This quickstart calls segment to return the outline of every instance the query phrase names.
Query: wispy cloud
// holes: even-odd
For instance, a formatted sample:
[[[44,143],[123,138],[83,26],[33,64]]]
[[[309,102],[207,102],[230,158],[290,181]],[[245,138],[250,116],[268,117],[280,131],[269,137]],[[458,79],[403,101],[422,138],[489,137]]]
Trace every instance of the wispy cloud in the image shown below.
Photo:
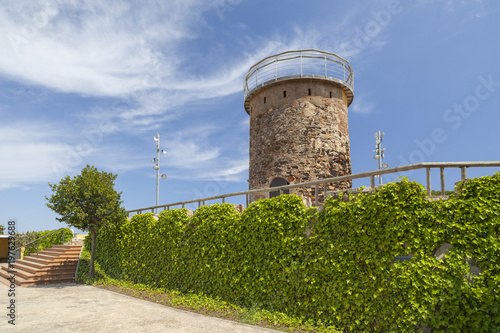
[[[177,107],[196,100],[217,98],[240,92],[242,79],[251,65],[269,54],[290,49],[325,46],[331,42],[330,38],[324,38],[325,33],[314,28],[306,29],[295,27],[291,33],[285,36],[275,32],[265,40],[259,40],[256,48],[232,60],[224,59],[213,65],[216,69],[200,76],[190,71],[190,56],[185,51],[186,40],[197,38],[205,23],[202,18],[203,12],[212,9],[219,10],[238,5],[233,1],[219,1],[209,5],[200,0],[178,1],[163,3],[152,1],[137,3],[130,2],[86,0],[78,2],[68,1],[52,6],[46,4],[21,1],[13,8],[0,8],[0,35],[17,36],[18,40],[0,39],[0,72],[15,79],[36,84],[56,90],[94,96],[102,96],[124,99],[129,106],[124,110],[116,110],[120,119],[128,122],[137,117],[147,117],[163,114]],[[357,55],[360,51],[346,48],[351,44],[348,39],[337,42],[333,47],[348,56]],[[335,31],[348,24],[353,14],[335,26]],[[147,118],[134,123],[140,125],[148,124]],[[35,27],[32,34],[26,34],[27,27]],[[33,19],[39,16],[45,19],[39,22]],[[372,47],[380,46],[380,42],[374,41]]]
[[[160,45],[169,41],[174,42],[190,36],[187,22],[179,21],[177,14],[195,1],[187,1],[176,6],[160,5],[156,2],[135,4],[115,1],[102,2],[89,0],[82,2],[66,2],[62,5],[49,6],[50,0],[44,5],[20,0],[16,10],[3,7],[0,11],[0,33],[10,38],[1,39],[0,71],[11,77],[65,92],[72,92],[100,96],[122,96],[131,92],[137,87],[142,86],[145,74],[151,71],[160,71],[159,76],[168,77],[178,58],[170,57],[168,49],[159,51]],[[165,20],[160,21],[159,13],[165,13]]]
[[[484,3],[485,4],[484,0],[417,0],[413,3],[419,6],[425,6],[437,4],[441,4],[446,12],[451,13],[455,12],[460,9],[467,6],[469,7],[468,10],[472,18],[479,18],[489,13],[485,9]]]
[[[371,114],[376,106],[375,103],[369,101],[368,102],[366,97],[361,95],[362,96],[356,96],[355,99],[355,103],[352,104],[352,107],[350,107],[350,110],[355,113],[362,114]]]
[[[248,169],[249,165],[249,161],[248,157],[236,160],[231,160],[226,163],[219,169],[208,174],[207,173],[207,178],[211,180],[234,181],[245,181],[246,179]]]
[[[53,168],[54,161],[60,161],[66,158],[68,150],[68,146],[54,139],[63,134],[52,126],[44,124],[31,125],[21,124],[3,124],[0,128],[0,155],[4,161],[0,165],[0,189],[16,187],[29,183],[37,183],[55,179]]]
[[[75,115],[80,123],[67,125],[65,130],[70,133],[103,121],[108,122],[106,145],[93,146],[87,157],[92,157],[96,164],[122,171],[143,167],[142,160],[122,157],[122,147],[113,141],[113,136],[119,133],[135,134],[154,131],[165,123],[177,117],[186,106],[207,103],[242,91],[242,81],[249,68],[263,58],[275,53],[299,48],[318,48],[336,52],[345,57],[356,56],[385,45],[383,34],[374,35],[368,44],[352,49],[354,33],[345,33],[341,39],[330,37],[348,31],[360,12],[359,8],[353,9],[334,25],[306,28],[297,26],[285,32],[276,30],[265,36],[248,35],[241,39],[241,52],[231,52],[231,58],[225,55],[225,45],[209,63],[201,62],[187,51],[191,42],[196,42],[208,27],[203,15],[211,9],[225,18],[240,1],[229,0],[208,3],[202,0],[125,2],[116,0],[104,1],[93,0],[37,1],[19,0],[8,6],[0,7],[0,36],[9,36],[0,40],[0,74],[14,81],[36,85],[56,91],[94,97],[101,97],[110,103],[100,103]],[[20,124],[15,134],[20,136],[27,131],[38,137],[17,141],[2,135],[1,153],[10,163],[1,167],[3,187],[31,181],[53,179],[53,161],[72,169],[79,166],[63,162],[80,142],[60,143],[58,132],[42,124]],[[179,177],[209,178],[226,177],[238,180],[248,167],[248,158],[228,158],[222,148],[212,136],[214,129],[204,128],[193,136],[181,130],[168,142],[169,158],[167,163]],[[370,113],[374,106],[357,97],[352,111],[360,113]],[[247,120],[240,125],[249,126]],[[36,153],[28,154],[35,147]]]

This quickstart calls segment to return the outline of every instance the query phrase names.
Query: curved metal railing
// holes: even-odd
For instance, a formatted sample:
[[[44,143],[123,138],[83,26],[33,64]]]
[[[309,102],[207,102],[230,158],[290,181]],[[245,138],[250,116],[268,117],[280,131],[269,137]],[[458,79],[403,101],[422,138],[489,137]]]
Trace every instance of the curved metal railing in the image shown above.
[[[307,78],[313,78],[329,80],[342,84],[347,89],[348,97],[352,99],[354,88],[354,73],[348,61],[337,55],[328,52],[312,49],[305,50],[289,51],[270,56],[262,60],[250,68],[244,80],[244,99],[246,100],[249,95],[259,88],[277,81],[290,79]]]
[[[414,170],[422,169],[426,169],[426,181],[427,195],[431,197],[431,169],[436,168],[440,169],[440,184],[441,194],[445,196],[445,168],[459,168],[461,171],[461,180],[467,179],[467,169],[473,167],[500,167],[500,161],[471,161],[469,162],[426,162],[395,167],[360,173],[328,178],[301,183],[244,191],[225,194],[173,203],[126,211],[129,215],[135,213],[140,214],[147,211],[153,212],[158,209],[168,210],[172,207],[179,206],[183,208],[188,204],[197,203],[198,207],[207,203],[208,201],[221,199],[223,204],[227,198],[238,196],[246,196],[246,208],[250,202],[249,197],[254,194],[261,193],[266,193],[276,191],[284,191],[296,188],[315,187],[315,205],[318,205],[318,198],[320,194],[319,185],[323,185],[324,198],[327,196],[327,183],[335,183],[357,179],[370,178],[370,187],[375,187],[375,177],[381,175],[391,174]]]

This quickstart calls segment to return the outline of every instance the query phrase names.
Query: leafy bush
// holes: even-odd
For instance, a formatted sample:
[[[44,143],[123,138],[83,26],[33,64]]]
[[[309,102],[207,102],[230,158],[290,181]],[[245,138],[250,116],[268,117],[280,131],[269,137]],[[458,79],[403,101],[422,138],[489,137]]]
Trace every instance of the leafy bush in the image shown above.
[[[299,196],[285,195],[252,203],[240,216],[229,203],[200,207],[190,219],[185,209],[163,211],[156,221],[152,213],[137,215],[122,225],[105,227],[99,231],[96,254],[100,266],[111,277],[158,287],[210,295],[244,306],[263,308],[284,313],[348,332],[380,332],[384,331],[415,332],[426,326],[437,332],[453,331],[470,332],[500,331],[500,174],[464,181],[457,185],[458,193],[447,201],[428,201],[422,185],[403,179],[386,185],[375,193],[352,196],[347,203],[329,197],[320,213],[305,207]],[[408,261],[397,260],[398,256],[412,256]]]
[[[71,229],[67,228],[64,228],[64,243],[63,240],[63,230],[58,231],[46,237],[39,240],[38,245],[38,250],[41,251],[54,245],[62,244],[72,240],[73,236]],[[27,232],[24,237],[20,235],[19,239],[24,239],[24,242],[18,245],[21,246],[49,234],[55,230],[37,231]],[[37,253],[37,242],[25,247],[24,256],[27,256],[31,253]]]

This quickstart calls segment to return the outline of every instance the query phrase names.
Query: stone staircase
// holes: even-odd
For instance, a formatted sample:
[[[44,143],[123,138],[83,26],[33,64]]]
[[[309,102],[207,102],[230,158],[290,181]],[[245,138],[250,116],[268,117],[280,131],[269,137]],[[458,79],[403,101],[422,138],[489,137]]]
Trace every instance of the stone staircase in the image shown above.
[[[38,255],[35,253],[29,255],[20,260],[18,260],[13,264],[16,284],[20,286],[29,286],[45,284],[50,284],[71,282],[75,282],[75,273],[82,246],[83,245],[56,245],[39,252]],[[0,266],[0,278],[4,284],[9,281],[4,281],[10,277],[8,270],[8,264],[5,263]]]

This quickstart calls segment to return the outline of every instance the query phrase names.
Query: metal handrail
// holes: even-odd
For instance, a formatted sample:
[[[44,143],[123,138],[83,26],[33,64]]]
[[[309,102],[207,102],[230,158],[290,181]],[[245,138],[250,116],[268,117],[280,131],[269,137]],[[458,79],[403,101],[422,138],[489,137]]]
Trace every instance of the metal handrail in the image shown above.
[[[427,195],[430,196],[431,192],[431,177],[430,168],[440,168],[441,192],[443,196],[445,192],[445,181],[444,168],[461,168],[461,180],[467,179],[467,168],[472,167],[500,167],[500,161],[480,161],[476,162],[426,162],[395,167],[330,178],[306,182],[266,188],[249,190],[190,200],[138,209],[126,211],[128,214],[133,213],[142,213],[142,211],[149,211],[154,212],[155,209],[160,209],[167,210],[174,206],[183,206],[193,203],[198,203],[199,206],[207,201],[222,199],[223,204],[226,198],[245,195],[247,207],[249,202],[249,195],[253,194],[280,191],[281,194],[286,190],[301,187],[306,187],[315,186],[315,202],[318,206],[319,188],[320,184],[326,184],[370,177],[370,186],[375,188],[375,176],[376,176],[420,169],[426,169],[426,181]],[[326,198],[327,186],[324,186],[324,194]]]
[[[268,84],[282,80],[305,78],[311,78],[322,79],[336,82],[341,84],[346,92],[351,102],[354,90],[354,74],[352,68],[347,60],[333,53],[312,49],[288,51],[267,57],[257,63],[250,68],[244,80],[244,100],[256,90]]]
[[[77,275],[79,267],[79,266],[81,255],[83,251],[84,245],[82,245],[80,249],[80,253],[78,258],[77,265],[75,272],[75,283],[77,280]]]
[[[64,227],[53,231],[39,238],[21,246],[15,249],[14,248],[14,252],[26,247],[36,242],[37,242],[37,257],[38,259],[39,245],[39,240],[40,240],[58,231],[63,230],[62,239],[62,244],[64,244],[64,237],[65,229]],[[28,249],[29,251],[29,248]]]

